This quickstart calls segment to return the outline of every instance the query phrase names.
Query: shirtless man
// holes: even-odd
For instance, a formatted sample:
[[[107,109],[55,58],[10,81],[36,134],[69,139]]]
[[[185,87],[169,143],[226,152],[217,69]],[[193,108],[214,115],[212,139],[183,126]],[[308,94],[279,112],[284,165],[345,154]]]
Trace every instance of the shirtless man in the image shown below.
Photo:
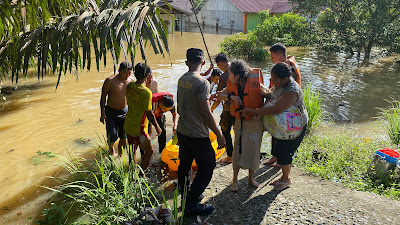
[[[147,77],[145,81],[146,87],[151,90],[152,93],[156,93],[160,92],[158,90],[158,83],[154,78],[151,70]]]
[[[118,75],[108,77],[103,84],[100,102],[100,106],[101,112],[100,122],[105,123],[106,125],[108,143],[110,150],[110,155],[115,155],[116,153],[114,146],[115,141],[120,138],[118,146],[118,154],[121,155],[122,153],[122,146],[126,147],[126,136],[124,131],[124,127],[125,117],[128,110],[126,97],[126,88],[127,84],[133,80],[131,76],[132,67],[130,63],[126,62],[122,62],[119,67]]]

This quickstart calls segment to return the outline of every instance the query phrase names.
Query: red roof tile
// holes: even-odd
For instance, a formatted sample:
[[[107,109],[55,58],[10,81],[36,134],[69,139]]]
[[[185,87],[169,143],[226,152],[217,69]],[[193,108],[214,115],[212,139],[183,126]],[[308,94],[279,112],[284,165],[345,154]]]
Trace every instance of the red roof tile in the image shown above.
[[[291,3],[290,3],[286,0],[229,0],[232,4],[236,6],[240,11],[248,13],[254,13],[265,10],[269,10],[271,14],[272,13],[284,13],[290,11],[293,7]]]
[[[293,5],[287,1],[276,1],[273,6],[273,8],[269,11],[272,13],[285,13],[293,9]]]

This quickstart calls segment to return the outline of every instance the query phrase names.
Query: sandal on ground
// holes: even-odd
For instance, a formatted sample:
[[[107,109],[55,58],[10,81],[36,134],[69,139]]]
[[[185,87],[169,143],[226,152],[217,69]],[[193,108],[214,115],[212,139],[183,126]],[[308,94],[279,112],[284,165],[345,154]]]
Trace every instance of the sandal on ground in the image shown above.
[[[223,163],[229,163],[227,164],[232,163],[232,157],[225,157],[223,158],[218,162]]]
[[[280,166],[276,161],[269,166],[276,168],[280,168]]]
[[[276,182],[274,186],[274,190],[278,190],[278,191],[286,189],[291,183],[290,179],[288,182],[284,182],[280,181]]]
[[[263,165],[271,165],[277,161],[275,159],[274,161],[271,157],[270,159],[264,162]]]
[[[273,180],[268,184],[274,186],[275,184],[276,183],[280,181],[280,178]]]

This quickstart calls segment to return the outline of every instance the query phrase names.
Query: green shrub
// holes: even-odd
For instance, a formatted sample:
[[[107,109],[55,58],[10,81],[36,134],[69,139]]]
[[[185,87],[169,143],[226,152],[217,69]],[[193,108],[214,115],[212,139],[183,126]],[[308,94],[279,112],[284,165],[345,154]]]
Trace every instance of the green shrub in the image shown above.
[[[311,86],[310,84],[304,89],[303,94],[303,98],[305,105],[309,118],[307,129],[307,133],[311,133],[320,123],[324,118],[326,114],[321,104],[322,99],[318,92],[314,92],[311,90]]]
[[[394,101],[391,108],[384,110],[385,109],[380,110],[382,111],[383,118],[387,121],[386,125],[384,125],[384,129],[385,129],[392,143],[398,145],[400,144],[400,102],[398,101]]]
[[[251,31],[248,35],[241,33],[235,34],[235,35],[224,38],[219,45],[220,51],[225,53],[231,56],[239,57],[247,59],[260,60],[264,60],[268,55],[268,51],[262,47],[257,38]]]
[[[282,15],[278,17],[270,17],[265,15],[264,16],[265,12],[259,16],[263,19],[264,18],[263,22],[257,26],[254,32],[255,36],[259,37],[259,41],[260,41],[266,45],[271,45],[275,43],[280,42],[288,46],[307,46],[313,43],[315,38],[311,31],[311,28],[306,18],[296,14],[287,13]]]

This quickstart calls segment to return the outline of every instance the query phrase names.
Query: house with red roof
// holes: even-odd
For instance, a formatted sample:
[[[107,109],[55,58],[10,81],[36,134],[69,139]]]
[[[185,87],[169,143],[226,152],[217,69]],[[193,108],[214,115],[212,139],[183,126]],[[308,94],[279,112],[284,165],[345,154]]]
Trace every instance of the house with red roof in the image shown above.
[[[271,16],[285,13],[291,11],[294,7],[292,3],[288,2],[288,0],[204,0],[196,9],[200,23],[204,26],[210,26],[218,28],[228,29],[232,32],[236,32],[241,31],[245,33],[256,28],[256,26],[261,22],[257,13],[264,10],[269,10]],[[189,22],[195,21],[194,16],[192,15]]]

